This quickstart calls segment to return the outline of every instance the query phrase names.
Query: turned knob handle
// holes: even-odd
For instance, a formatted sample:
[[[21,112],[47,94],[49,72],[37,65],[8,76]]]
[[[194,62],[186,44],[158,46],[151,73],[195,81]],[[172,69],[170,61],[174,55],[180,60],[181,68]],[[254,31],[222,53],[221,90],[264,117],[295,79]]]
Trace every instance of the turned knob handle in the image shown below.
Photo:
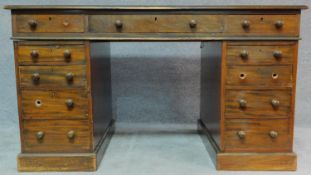
[[[37,25],[37,21],[35,20],[29,20],[28,23],[29,27],[33,30],[36,29]]]
[[[70,139],[70,140],[75,138],[75,131],[71,130],[67,133],[67,138]]]
[[[246,50],[242,50],[240,54],[240,57],[243,59],[247,59],[249,55],[248,51]]]
[[[280,101],[276,99],[272,99],[271,101],[271,105],[275,108],[278,108],[280,104]]]
[[[67,82],[72,82],[74,78],[74,77],[73,73],[70,72],[66,74],[66,78]]]
[[[71,24],[67,21],[64,21],[63,24],[64,27],[67,27]]]
[[[36,50],[32,50],[30,54],[31,58],[34,60],[36,60],[39,56],[39,52]]]
[[[32,79],[34,83],[38,83],[40,79],[40,74],[38,73],[34,73],[33,72]]]
[[[273,139],[278,137],[278,132],[274,131],[270,131],[269,134],[272,139],[273,137]]]
[[[244,139],[246,136],[246,132],[244,131],[238,131],[237,134],[240,139]]]
[[[42,140],[44,137],[45,133],[42,131],[38,131],[36,134],[37,141],[38,140]]]
[[[115,23],[116,28],[121,29],[123,26],[123,24],[121,20],[116,20]]]
[[[71,59],[71,51],[69,50],[65,50],[64,53],[64,57],[67,62],[69,62]]]
[[[280,51],[275,51],[274,50],[273,55],[276,59],[278,59],[282,58],[282,52]]]
[[[277,20],[275,23],[275,27],[278,29],[282,29],[284,25],[284,22],[281,20]]]
[[[240,108],[246,108],[247,106],[247,101],[243,99],[241,99],[240,98],[239,103]]]
[[[67,99],[66,102],[67,107],[69,108],[73,108],[74,106],[74,101],[71,99]]]
[[[196,20],[192,20],[194,19],[190,20],[189,24],[190,28],[196,28],[197,24]]]
[[[242,26],[244,30],[248,30],[250,27],[250,22],[248,20],[244,20],[242,23]]]

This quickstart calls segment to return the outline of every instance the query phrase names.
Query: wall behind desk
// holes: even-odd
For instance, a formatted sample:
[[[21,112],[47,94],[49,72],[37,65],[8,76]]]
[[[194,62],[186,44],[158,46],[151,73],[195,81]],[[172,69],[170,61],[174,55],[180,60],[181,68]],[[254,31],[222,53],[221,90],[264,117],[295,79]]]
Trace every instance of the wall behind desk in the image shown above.
[[[194,123],[199,118],[200,66],[200,42],[169,43],[157,42],[134,42],[116,43],[111,43],[112,59],[113,112],[115,118],[121,122],[170,123]],[[181,0],[177,1],[173,0],[121,0],[117,1],[113,0],[84,0],[75,1],[53,0],[0,0],[0,25],[1,23],[0,34],[1,57],[0,66],[0,126],[18,128],[17,100],[16,95],[15,80],[15,76],[12,41],[10,41],[11,31],[11,21],[9,11],[1,9],[5,5],[21,4],[38,5],[94,5],[98,4],[103,5],[240,5],[244,4],[265,5],[279,4],[286,5],[290,4],[297,5],[311,5],[310,0],[256,0],[252,1],[246,0],[238,0],[234,1],[224,0]],[[311,123],[311,57],[311,34],[309,30],[311,27],[311,14],[310,10],[305,10],[302,15],[301,36],[303,39],[300,43],[299,58],[299,67],[297,87],[296,118],[296,125],[308,127]]]

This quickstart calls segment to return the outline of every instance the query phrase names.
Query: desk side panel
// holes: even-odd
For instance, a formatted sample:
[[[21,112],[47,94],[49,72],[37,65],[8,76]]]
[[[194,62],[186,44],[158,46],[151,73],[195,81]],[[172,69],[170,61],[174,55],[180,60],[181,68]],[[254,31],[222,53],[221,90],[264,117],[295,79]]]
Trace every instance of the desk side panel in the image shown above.
[[[220,144],[220,108],[221,102],[220,104],[221,80],[221,66],[222,46],[222,42],[218,42],[212,41],[214,42],[203,42],[201,48],[201,105],[200,118],[201,120],[207,128],[214,140],[219,147]]]
[[[105,132],[109,125],[112,119],[112,113],[111,78],[110,54],[110,46],[109,42],[90,42],[91,70],[90,68],[91,74],[91,85],[92,107],[93,114],[94,140],[94,146],[96,147],[98,143],[100,143],[101,138],[105,135]]]

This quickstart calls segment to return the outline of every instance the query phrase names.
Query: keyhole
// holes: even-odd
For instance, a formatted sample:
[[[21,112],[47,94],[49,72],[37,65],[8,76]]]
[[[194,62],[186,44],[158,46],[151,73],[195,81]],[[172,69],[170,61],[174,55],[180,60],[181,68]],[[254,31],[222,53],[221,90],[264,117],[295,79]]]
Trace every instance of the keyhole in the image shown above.
[[[157,17],[155,17],[154,20],[157,21]]]
[[[51,19],[53,18],[49,17],[49,21],[53,20]]]

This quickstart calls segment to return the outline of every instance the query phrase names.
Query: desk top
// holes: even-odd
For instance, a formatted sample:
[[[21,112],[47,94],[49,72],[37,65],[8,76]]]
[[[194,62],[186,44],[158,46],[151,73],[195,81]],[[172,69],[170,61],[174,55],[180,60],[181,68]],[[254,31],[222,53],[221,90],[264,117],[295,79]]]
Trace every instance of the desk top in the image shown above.
[[[300,23],[300,11],[309,7],[302,5],[258,5],[226,6],[126,6],[74,5],[9,5],[4,8],[9,9],[13,11],[12,15],[13,39],[28,40],[113,40],[121,41],[134,40],[166,40],[170,41],[181,40],[246,40],[295,40],[299,39]],[[278,21],[281,26],[276,26]]]
[[[4,7],[5,9],[18,10],[297,10],[308,9],[308,7],[304,5],[250,5],[228,6],[113,6],[93,5],[8,5]]]

